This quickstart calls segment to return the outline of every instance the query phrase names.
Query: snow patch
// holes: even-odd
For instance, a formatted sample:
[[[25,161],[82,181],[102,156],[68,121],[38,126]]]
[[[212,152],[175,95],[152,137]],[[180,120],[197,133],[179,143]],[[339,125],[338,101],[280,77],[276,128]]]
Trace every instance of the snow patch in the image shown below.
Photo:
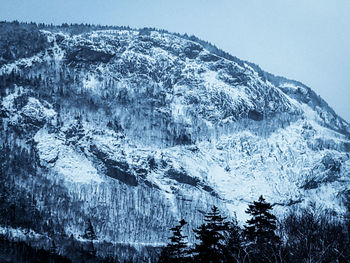
[[[44,161],[52,166],[53,171],[57,172],[60,176],[61,174],[65,180],[67,180],[78,183],[84,183],[88,184],[94,182],[99,183],[103,181],[95,167],[91,164],[89,160],[82,154],[77,152],[69,146],[65,145],[63,141],[56,137],[56,135],[48,133],[46,129],[44,128],[37,132],[34,139],[37,144],[36,148],[37,147],[41,161]]]

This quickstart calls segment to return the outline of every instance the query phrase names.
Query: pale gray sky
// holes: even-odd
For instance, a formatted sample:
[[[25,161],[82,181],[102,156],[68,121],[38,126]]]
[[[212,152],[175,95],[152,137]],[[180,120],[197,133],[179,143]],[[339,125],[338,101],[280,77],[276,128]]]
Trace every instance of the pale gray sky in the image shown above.
[[[350,0],[198,0],[61,0],[0,0],[0,20],[12,20],[41,22],[59,24],[64,22],[71,23],[95,23],[113,25],[128,25],[132,27],[153,27],[166,29],[173,32],[193,34],[212,43],[235,56],[255,63],[268,72],[301,81],[312,88],[326,100],[336,111],[342,117],[350,122]]]

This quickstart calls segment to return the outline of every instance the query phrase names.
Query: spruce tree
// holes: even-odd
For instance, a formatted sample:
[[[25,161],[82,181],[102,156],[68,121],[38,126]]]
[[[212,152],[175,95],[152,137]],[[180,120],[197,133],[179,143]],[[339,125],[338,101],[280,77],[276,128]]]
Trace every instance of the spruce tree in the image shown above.
[[[96,235],[90,219],[88,219],[87,226],[85,230],[85,232],[83,236],[84,238],[89,240],[92,241],[97,239],[97,236]]]
[[[183,226],[187,224],[187,222],[183,219],[179,221],[179,225],[178,225],[170,229],[173,233],[173,234],[169,239],[171,240],[170,241],[167,245],[162,251],[159,260],[160,263],[164,263],[169,262],[169,263],[176,262],[188,262],[190,261],[190,257],[188,252],[187,243],[187,236],[183,236],[182,232],[181,230]]]
[[[91,255],[95,255],[95,250],[93,242],[93,240],[96,240],[97,238],[97,236],[96,235],[90,219],[88,219],[87,226],[84,233],[83,238],[88,239],[90,241],[88,245],[88,251]]]
[[[228,223],[227,239],[226,243],[230,255],[234,260],[235,258],[235,262],[241,262],[241,258],[244,257],[244,252],[242,246],[242,231],[240,227],[239,228],[238,223],[236,219],[235,219]]]
[[[56,255],[57,251],[57,247],[54,241],[52,240],[49,250],[50,254],[52,255]]]
[[[229,254],[226,244],[225,239],[225,235],[229,228],[229,224],[225,220],[226,218],[221,216],[217,207],[213,206],[212,210],[205,217],[205,223],[196,229],[192,230],[196,233],[196,238],[199,242],[193,250],[195,262],[206,262],[211,263],[224,262],[228,262]]]
[[[276,217],[271,213],[272,207],[270,203],[266,202],[266,201],[261,194],[258,201],[254,201],[245,212],[251,215],[251,219],[247,220],[247,224],[245,227],[245,235],[248,241],[248,248],[252,256],[251,260],[254,262],[268,262],[272,261],[277,262],[277,259],[272,257],[275,257],[280,242],[279,237],[275,234],[277,221]]]

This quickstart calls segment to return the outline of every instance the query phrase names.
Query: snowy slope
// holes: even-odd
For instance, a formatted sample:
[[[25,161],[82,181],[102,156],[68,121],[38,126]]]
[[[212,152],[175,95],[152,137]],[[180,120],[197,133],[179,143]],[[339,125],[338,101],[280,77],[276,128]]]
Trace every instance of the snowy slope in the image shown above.
[[[312,202],[324,209],[330,209],[341,215],[348,210],[350,177],[350,144],[348,124],[334,113],[332,109],[309,88],[300,83],[265,73],[255,65],[236,59],[224,58],[199,43],[177,35],[157,31],[117,30],[102,30],[79,34],[70,34],[47,29],[40,32],[48,39],[49,47],[34,56],[19,59],[0,66],[0,75],[5,76],[12,72],[37,81],[20,82],[6,88],[6,93],[1,99],[1,110],[3,133],[1,142],[15,144],[34,149],[37,155],[38,174],[65,188],[70,198],[68,205],[52,207],[57,223],[63,225],[66,234],[72,234],[78,239],[84,230],[86,218],[90,218],[95,228],[100,242],[104,240],[122,244],[127,243],[137,246],[158,245],[167,241],[168,229],[176,220],[183,218],[192,224],[187,230],[198,225],[205,212],[215,203],[228,216],[236,215],[241,222],[246,219],[245,210],[248,204],[263,194],[269,202],[274,203],[276,213],[281,215],[291,208],[308,205]],[[35,198],[42,204],[47,196],[59,199],[59,193],[40,193]],[[23,188],[36,182],[34,177],[20,181]]]

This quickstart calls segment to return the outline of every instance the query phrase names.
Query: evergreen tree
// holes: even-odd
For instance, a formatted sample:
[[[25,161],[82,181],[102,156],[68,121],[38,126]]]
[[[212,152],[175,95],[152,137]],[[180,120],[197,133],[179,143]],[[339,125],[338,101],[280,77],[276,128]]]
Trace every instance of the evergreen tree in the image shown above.
[[[95,253],[95,249],[92,241],[97,239],[97,237],[96,235],[90,219],[88,219],[87,229],[86,227],[85,232],[82,238],[88,239],[90,241],[88,245],[88,252],[92,255],[96,254]]]
[[[162,250],[159,260],[159,262],[163,263],[180,262],[189,262],[190,260],[189,252],[187,248],[187,236],[183,236],[181,230],[183,226],[187,224],[187,222],[183,219],[179,221],[179,225],[176,226],[170,229],[173,233],[173,236],[168,239],[170,239],[170,243]]]
[[[226,218],[221,216],[217,207],[213,206],[212,210],[205,217],[205,223],[196,229],[192,230],[196,233],[196,238],[199,242],[193,250],[195,262],[206,262],[211,263],[224,262],[228,262],[229,258],[229,253],[226,245],[225,239],[225,235],[229,228],[229,224],[225,220]]]
[[[269,212],[272,210],[272,205],[266,202],[261,194],[258,201],[254,201],[249,207],[246,212],[251,215],[251,219],[247,220],[247,226],[245,226],[245,231],[249,240],[258,244],[275,244],[279,239],[275,233],[276,228],[276,217]]]
[[[97,239],[97,236],[96,235],[90,219],[88,219],[88,223],[83,236],[84,238],[89,240],[92,241]]]
[[[277,262],[276,256],[280,241],[278,236],[275,234],[277,221],[276,217],[270,213],[272,207],[270,203],[266,202],[261,194],[258,201],[254,201],[245,212],[251,215],[251,219],[247,220],[247,224],[245,227],[245,234],[248,241],[248,249],[251,255],[251,261],[254,262],[271,262],[269,261]]]
[[[52,240],[49,250],[49,253],[53,255],[57,254],[57,247],[54,241]]]
[[[227,248],[231,257],[236,260],[234,261],[237,262],[241,262],[242,257],[244,257],[244,252],[242,246],[242,231],[240,227],[239,228],[238,223],[236,219],[235,219],[228,223],[228,228],[226,240]]]

